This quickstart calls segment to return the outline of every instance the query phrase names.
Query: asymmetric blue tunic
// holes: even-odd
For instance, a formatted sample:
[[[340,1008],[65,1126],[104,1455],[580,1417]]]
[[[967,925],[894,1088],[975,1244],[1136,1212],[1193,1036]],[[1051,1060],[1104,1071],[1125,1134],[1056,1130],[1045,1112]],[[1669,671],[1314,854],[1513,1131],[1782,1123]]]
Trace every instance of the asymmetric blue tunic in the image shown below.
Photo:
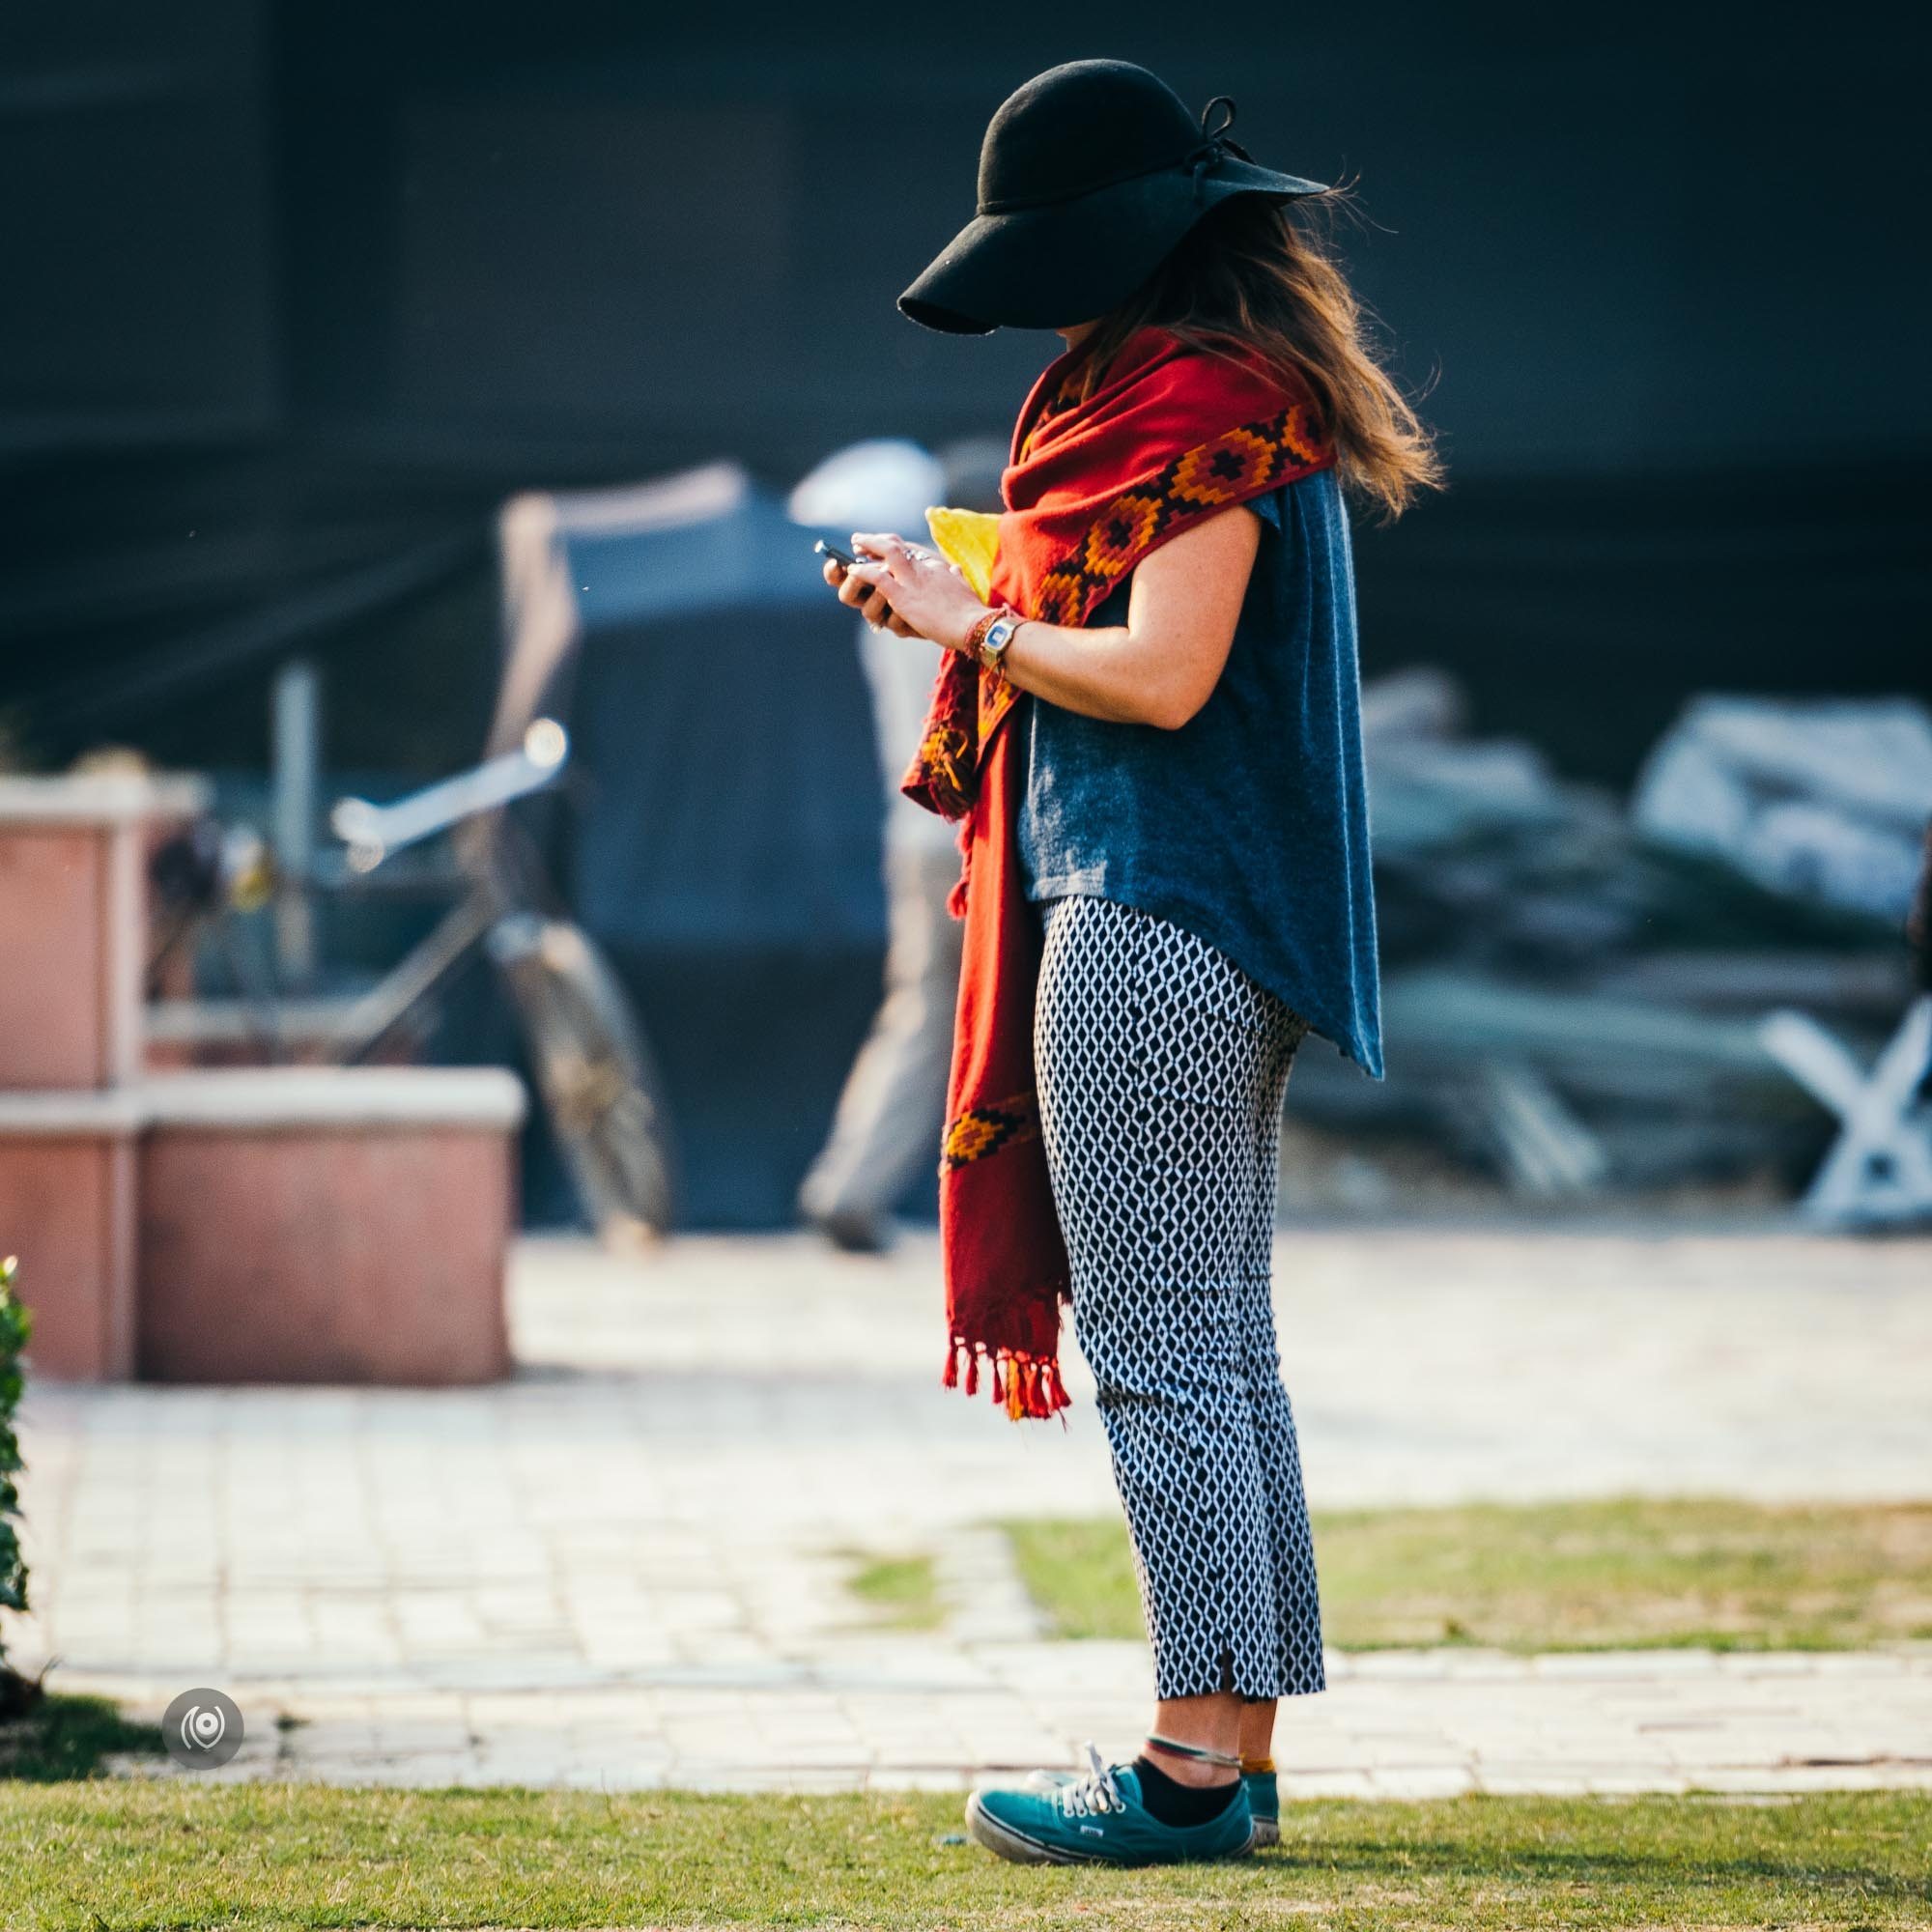
[[[1260,548],[1227,665],[1205,707],[1179,730],[1093,720],[1029,696],[1009,724],[1021,732],[1028,779],[1016,839],[1031,900],[1078,895],[1107,898],[1161,916],[1216,947],[1376,1078],[1382,1075],[1377,939],[1361,736],[1355,611],[1349,526],[1336,474],[1329,469],[1248,501],[1264,523]],[[1128,584],[1123,582],[1091,619],[1095,627],[1124,623]]]

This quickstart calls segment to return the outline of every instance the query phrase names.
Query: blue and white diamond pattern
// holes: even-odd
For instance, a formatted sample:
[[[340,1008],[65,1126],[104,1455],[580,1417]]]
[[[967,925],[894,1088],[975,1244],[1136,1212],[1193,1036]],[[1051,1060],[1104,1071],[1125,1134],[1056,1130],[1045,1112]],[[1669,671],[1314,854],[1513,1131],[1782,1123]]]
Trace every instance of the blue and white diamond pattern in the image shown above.
[[[1282,1098],[1306,1022],[1210,945],[1168,921],[1103,897],[1074,896],[1049,902],[1036,1018],[1036,1064],[1043,1135],[1058,1212],[1071,1262],[1075,1332],[1099,1386],[1099,1404],[1133,1542],[1161,1698],[1231,1690],[1255,1699],[1318,1691],[1324,1684],[1317,1578],[1293,1418],[1281,1375],[1269,1292]]]

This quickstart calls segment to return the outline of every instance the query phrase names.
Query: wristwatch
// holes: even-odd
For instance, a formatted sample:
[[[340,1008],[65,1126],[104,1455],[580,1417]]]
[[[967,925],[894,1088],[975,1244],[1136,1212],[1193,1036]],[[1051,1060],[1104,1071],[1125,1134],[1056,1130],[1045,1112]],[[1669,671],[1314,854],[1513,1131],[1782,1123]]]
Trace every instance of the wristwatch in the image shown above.
[[[1000,670],[1007,648],[1024,619],[1009,608],[989,612],[976,623],[967,639],[967,650],[986,668]]]

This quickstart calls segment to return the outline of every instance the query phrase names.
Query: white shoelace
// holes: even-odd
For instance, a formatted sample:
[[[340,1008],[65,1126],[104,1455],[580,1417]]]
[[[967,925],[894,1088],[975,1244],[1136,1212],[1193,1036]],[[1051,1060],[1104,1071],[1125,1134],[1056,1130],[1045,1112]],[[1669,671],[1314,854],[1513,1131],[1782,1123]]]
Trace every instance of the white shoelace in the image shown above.
[[[1111,1770],[1091,1740],[1084,1746],[1090,1768],[1086,1776],[1061,1790],[1058,1796],[1063,1812],[1069,1816],[1099,1815],[1126,1810],[1125,1801]]]

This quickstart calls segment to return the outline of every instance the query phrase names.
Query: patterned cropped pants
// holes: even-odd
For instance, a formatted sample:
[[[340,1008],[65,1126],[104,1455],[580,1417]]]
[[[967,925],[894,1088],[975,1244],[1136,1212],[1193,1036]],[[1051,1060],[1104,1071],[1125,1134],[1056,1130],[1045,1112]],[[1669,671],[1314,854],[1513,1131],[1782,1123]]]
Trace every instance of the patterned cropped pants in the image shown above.
[[[1321,1690],[1324,1683],[1317,1579],[1294,1424],[1281,1375],[1269,1295],[1282,1097],[1305,1022],[1211,946],[1160,918],[1101,898],[1075,895],[1049,902],[1034,1037],[1041,1120],[1056,1206],[1070,1255],[1076,1337],[1098,1383],[1099,1403],[1133,1544],[1160,1698],[1231,1691],[1255,1700]]]

